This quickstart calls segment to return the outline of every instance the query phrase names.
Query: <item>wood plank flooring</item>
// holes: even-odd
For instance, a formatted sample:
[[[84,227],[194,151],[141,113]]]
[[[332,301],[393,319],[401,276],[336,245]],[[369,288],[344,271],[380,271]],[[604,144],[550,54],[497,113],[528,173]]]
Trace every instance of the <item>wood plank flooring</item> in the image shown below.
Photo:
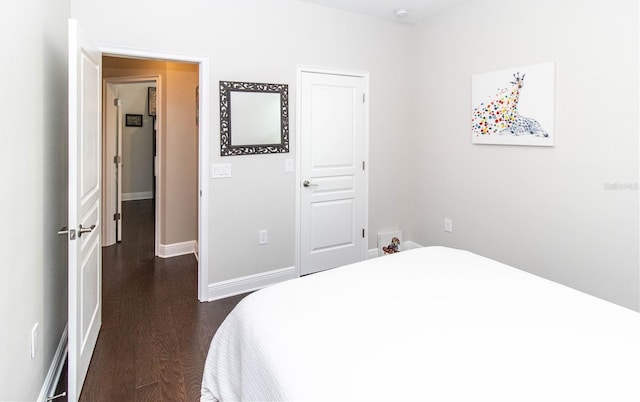
[[[103,303],[102,326],[80,399],[86,401],[198,401],[206,353],[214,333],[230,311],[245,295],[241,295],[209,303],[200,303],[197,299],[197,262],[193,255],[163,259],[154,257],[153,232],[153,203],[149,200],[123,202],[123,243],[103,249]]]

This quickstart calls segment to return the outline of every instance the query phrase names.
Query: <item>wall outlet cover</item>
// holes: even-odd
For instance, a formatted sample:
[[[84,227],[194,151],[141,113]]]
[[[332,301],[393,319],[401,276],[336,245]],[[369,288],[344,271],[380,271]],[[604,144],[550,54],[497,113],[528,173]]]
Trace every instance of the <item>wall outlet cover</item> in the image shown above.
[[[447,232],[452,233],[453,231],[453,224],[451,219],[447,218],[445,218],[444,221],[444,231]]]
[[[268,242],[268,231],[266,230],[260,230],[259,233],[259,244],[262,245],[267,244]]]

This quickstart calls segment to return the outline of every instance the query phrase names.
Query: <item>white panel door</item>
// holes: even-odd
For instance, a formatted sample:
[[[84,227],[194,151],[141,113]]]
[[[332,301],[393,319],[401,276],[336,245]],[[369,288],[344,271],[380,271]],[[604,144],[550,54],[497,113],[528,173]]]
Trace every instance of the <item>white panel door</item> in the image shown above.
[[[301,276],[362,260],[366,257],[367,200],[366,153],[366,124],[365,101],[366,77],[310,72],[302,72],[300,78],[300,175],[301,179],[300,208],[300,265]]]
[[[101,98],[101,53],[86,38],[75,20],[69,19],[69,135],[68,139],[69,151],[69,179],[68,212],[69,226],[68,271],[69,285],[68,336],[68,401],[78,400],[96,342],[101,324],[101,244],[100,240],[101,196],[100,184],[101,150],[100,142]]]
[[[113,161],[115,166],[116,178],[116,189],[115,196],[116,210],[115,215],[118,216],[113,218],[116,225],[116,241],[118,242],[122,241],[122,229],[123,225],[122,204],[122,149],[123,127],[124,126],[122,101],[121,99],[117,99],[115,108],[117,108],[116,115],[116,157]]]
[[[121,166],[123,121],[122,114],[122,100],[118,98],[119,86],[106,82],[104,86],[103,117],[103,153],[104,157],[103,170],[103,197],[102,246],[104,247],[112,245],[122,240],[122,191]]]

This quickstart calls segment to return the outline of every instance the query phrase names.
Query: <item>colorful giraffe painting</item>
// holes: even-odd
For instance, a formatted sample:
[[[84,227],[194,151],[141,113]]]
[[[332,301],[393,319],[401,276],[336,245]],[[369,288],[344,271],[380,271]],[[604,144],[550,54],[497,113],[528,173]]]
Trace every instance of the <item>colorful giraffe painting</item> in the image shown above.
[[[499,89],[497,93],[486,102],[481,102],[479,106],[473,108],[472,123],[472,130],[475,135],[485,136],[486,135],[509,135],[513,136],[530,135],[538,137],[548,137],[549,135],[543,128],[537,120],[530,118],[521,116],[518,112],[518,105],[520,98],[520,92],[524,85],[525,74],[520,75],[520,72],[513,74],[514,81],[511,81],[511,88],[505,88]]]

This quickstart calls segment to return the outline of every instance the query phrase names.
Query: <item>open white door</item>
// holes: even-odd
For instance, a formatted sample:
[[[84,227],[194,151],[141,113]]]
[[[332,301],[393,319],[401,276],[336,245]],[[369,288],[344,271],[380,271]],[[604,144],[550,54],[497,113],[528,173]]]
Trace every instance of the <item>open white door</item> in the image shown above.
[[[367,86],[366,77],[301,71],[299,80],[300,90],[300,175],[301,179],[300,202],[300,271],[301,275],[317,272],[362,260],[366,258],[367,236],[367,178],[366,171],[367,147],[366,142],[367,120],[365,93]]]
[[[122,182],[121,178],[122,158],[122,133],[123,129],[122,106],[122,100],[118,98],[118,86],[106,81],[103,87],[104,92],[103,97],[103,154],[104,158],[102,167],[103,181],[102,193],[104,198],[102,206],[103,210],[102,219],[102,247],[110,246],[122,240]]]
[[[116,141],[116,155],[114,162],[116,173],[116,211],[113,218],[116,223],[116,242],[122,241],[123,216],[122,211],[122,151],[123,129],[124,123],[122,113],[123,115],[122,100],[118,98],[116,102],[117,106]]]
[[[68,207],[69,231],[68,266],[69,290],[68,327],[69,331],[68,346],[68,401],[78,401],[101,325],[101,251],[100,236],[101,232],[100,189],[101,180],[100,173],[101,149],[100,132],[101,110],[101,55],[96,46],[92,45],[82,33],[77,21],[69,19],[69,139],[69,184]]]

